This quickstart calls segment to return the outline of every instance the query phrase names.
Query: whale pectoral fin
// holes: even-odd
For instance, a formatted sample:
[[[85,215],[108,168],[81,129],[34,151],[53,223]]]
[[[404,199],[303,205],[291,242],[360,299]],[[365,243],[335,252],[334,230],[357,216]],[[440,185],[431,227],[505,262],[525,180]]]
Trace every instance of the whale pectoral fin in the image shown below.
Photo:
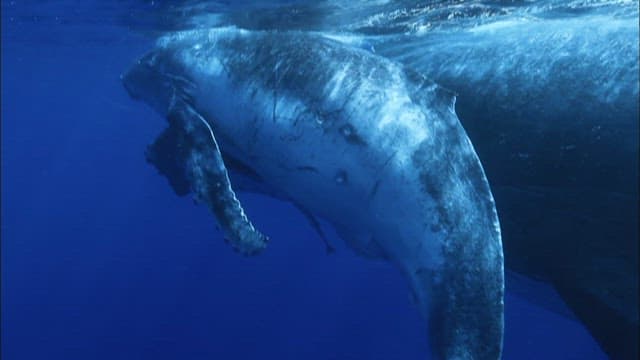
[[[442,246],[436,263],[429,259],[416,259],[407,272],[420,311],[427,321],[429,340],[437,359],[490,359],[497,360],[501,358],[503,331],[503,306],[504,286],[502,253],[500,236],[496,226],[490,223],[496,218],[492,209],[473,208],[464,203],[474,195],[460,197],[457,204],[451,201],[452,197],[444,191],[438,202],[444,201],[442,211],[451,222],[442,224],[442,229],[429,236]],[[480,202],[477,196],[475,203]]]
[[[182,130],[186,140],[182,141],[179,155],[184,162],[184,173],[189,182],[195,198],[200,201],[205,203],[214,214],[228,241],[235,250],[245,255],[253,255],[262,251],[266,246],[268,238],[256,229],[246,215],[240,202],[237,198],[231,184],[227,170],[220,149],[213,132],[207,121],[190,106],[185,104],[181,106],[174,106],[168,115],[170,128]]]
[[[439,126],[433,126],[431,138],[420,145],[412,157],[417,187],[412,189],[416,201],[435,206],[423,208],[420,218],[431,219],[406,235],[405,244],[419,239],[421,245],[414,248],[429,250],[404,260],[404,268],[420,303],[421,310],[427,319],[432,347],[441,359],[501,359],[504,325],[504,264],[499,220],[489,185],[479,160],[469,140],[455,115],[441,96],[425,100],[440,104],[436,109],[441,119]],[[443,153],[436,153],[434,149],[444,149]]]
[[[435,357],[439,359],[501,359],[501,354],[503,325],[502,320],[502,302],[486,289],[476,284],[476,277],[485,278],[482,274],[475,273],[470,269],[460,269],[456,272],[439,273],[426,269],[419,269],[412,275],[411,298],[427,322],[429,343]],[[486,279],[489,284],[492,279]]]

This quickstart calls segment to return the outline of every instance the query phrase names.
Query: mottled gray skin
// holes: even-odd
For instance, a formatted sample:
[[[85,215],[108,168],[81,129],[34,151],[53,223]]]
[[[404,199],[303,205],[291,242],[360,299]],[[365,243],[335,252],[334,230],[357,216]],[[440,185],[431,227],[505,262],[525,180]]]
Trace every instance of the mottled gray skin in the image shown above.
[[[285,198],[314,215],[328,220],[355,251],[364,256],[390,260],[407,276],[418,306],[429,325],[429,337],[439,359],[498,359],[501,355],[503,326],[503,263],[500,230],[493,199],[480,163],[453,110],[454,96],[429,80],[393,62],[320,36],[298,33],[249,32],[226,28],[169,34],[158,41],[157,47],[138,62],[122,79],[132,97],[142,99],[166,117],[177,106],[183,106],[209,123],[225,157],[233,161]],[[201,183],[188,176],[210,165],[182,160],[202,156],[203,148],[191,145],[212,138],[204,126],[170,127],[149,150],[151,160],[169,179],[177,193],[200,192]]]
[[[551,282],[611,357],[623,359],[638,359],[638,192],[639,116],[638,5],[636,1],[610,10],[558,15],[542,18],[507,16],[480,26],[436,31],[421,36],[399,37],[376,46],[377,52],[413,67],[459,94],[456,110],[482,161],[495,197],[502,227],[507,268]]]

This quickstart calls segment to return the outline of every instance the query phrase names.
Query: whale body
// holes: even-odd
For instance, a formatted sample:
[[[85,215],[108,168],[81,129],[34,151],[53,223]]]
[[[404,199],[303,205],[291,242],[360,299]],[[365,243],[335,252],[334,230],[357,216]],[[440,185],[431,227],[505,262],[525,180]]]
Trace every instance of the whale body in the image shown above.
[[[401,36],[376,45],[377,52],[414,68],[457,93],[456,110],[482,161],[491,185],[501,222],[507,268],[550,282],[611,357],[625,359],[638,359],[638,166],[639,132],[638,3],[631,2],[604,9],[586,9],[579,13],[547,14],[538,17],[504,16],[482,25],[436,31],[422,36]]]
[[[330,222],[345,241],[361,256],[391,261],[406,277],[420,311],[428,325],[429,340],[438,359],[499,359],[502,351],[504,274],[500,228],[491,191],[478,158],[454,111],[454,94],[400,64],[321,36],[296,32],[266,32],[219,28],[171,33],[159,39],[154,49],[140,59],[123,77],[124,86],[132,97],[146,102],[169,121],[169,126],[147,150],[147,158],[167,177],[175,192],[182,195],[190,193],[211,209],[233,248],[247,255],[259,253],[266,247],[267,237],[254,227],[234,194],[235,180],[243,177],[270,194],[292,202],[312,219],[317,216]]]

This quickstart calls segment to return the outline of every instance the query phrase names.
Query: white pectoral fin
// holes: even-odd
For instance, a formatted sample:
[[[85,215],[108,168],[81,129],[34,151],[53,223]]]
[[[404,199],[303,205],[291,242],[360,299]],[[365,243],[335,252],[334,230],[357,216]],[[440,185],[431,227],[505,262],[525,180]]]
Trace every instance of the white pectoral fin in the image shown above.
[[[420,185],[413,191],[418,202],[422,196],[434,203],[435,207],[425,211],[419,218],[432,218],[432,229],[426,230],[421,238],[439,249],[439,260],[436,264],[429,259],[416,258],[408,269],[410,281],[420,303],[421,312],[427,317],[431,344],[440,359],[500,359],[502,350],[503,322],[504,273],[501,236],[496,210],[488,184],[480,163],[459,124],[453,122],[448,126],[442,126],[436,142],[427,142],[415,153],[413,158]],[[440,146],[447,147],[448,157],[433,156],[433,151]]]
[[[471,246],[464,250],[457,246],[462,244],[465,237],[457,239],[454,237],[446,241],[459,243],[445,250],[445,264],[434,268],[426,258],[423,265],[417,264],[418,268],[405,269],[411,290],[408,298],[427,322],[427,330],[428,340],[435,359],[461,359],[468,360],[477,359],[498,360],[501,355],[503,328],[503,293],[501,267],[495,262],[485,264],[486,257],[482,254],[478,255],[478,261],[469,260],[469,256],[475,246]]]
[[[206,120],[190,106],[186,104],[174,107],[168,116],[170,123],[178,122],[191,139],[191,152],[187,159],[186,170],[187,175],[190,180],[192,190],[197,198],[205,203],[213,213],[224,232],[227,240],[235,250],[245,255],[253,255],[262,251],[266,246],[268,238],[256,229],[247,216],[232,187],[222,155],[212,129]]]

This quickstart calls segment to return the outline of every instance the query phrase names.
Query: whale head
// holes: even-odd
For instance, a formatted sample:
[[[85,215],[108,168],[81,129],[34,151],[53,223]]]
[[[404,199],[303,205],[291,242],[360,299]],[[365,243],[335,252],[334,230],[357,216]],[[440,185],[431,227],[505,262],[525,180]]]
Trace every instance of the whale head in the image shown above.
[[[160,114],[166,115],[171,107],[176,101],[178,96],[184,93],[185,89],[188,88],[186,81],[179,76],[181,69],[175,66],[180,64],[175,62],[164,52],[152,50],[142,57],[120,77],[121,80],[127,92],[132,99],[145,102]]]

